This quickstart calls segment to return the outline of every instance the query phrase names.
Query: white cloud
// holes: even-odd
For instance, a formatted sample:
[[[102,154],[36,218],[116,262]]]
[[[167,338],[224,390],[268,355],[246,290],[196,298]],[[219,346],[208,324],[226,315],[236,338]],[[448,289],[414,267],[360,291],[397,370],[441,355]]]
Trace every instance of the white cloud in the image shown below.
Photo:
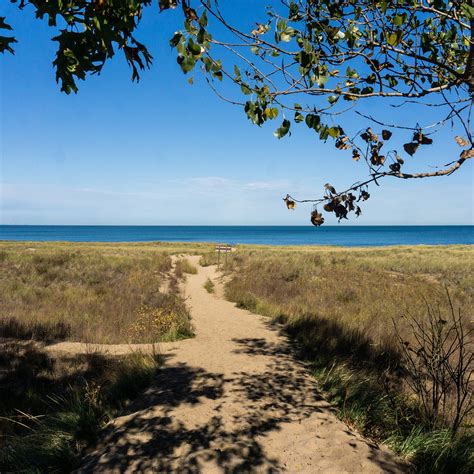
[[[281,190],[283,193],[283,190],[288,188],[289,184],[287,180],[276,180],[274,181],[259,181],[246,183],[245,187],[250,190],[273,190],[277,191]]]

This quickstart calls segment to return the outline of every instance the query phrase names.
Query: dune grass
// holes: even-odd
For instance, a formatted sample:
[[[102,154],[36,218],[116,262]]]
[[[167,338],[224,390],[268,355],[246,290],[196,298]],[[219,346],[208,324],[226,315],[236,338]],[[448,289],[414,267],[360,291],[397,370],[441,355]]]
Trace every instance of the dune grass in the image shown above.
[[[159,310],[167,314],[167,331],[155,330],[153,334],[160,340],[187,337],[192,334],[189,314],[177,289],[177,285],[167,285],[172,266],[170,254],[174,248],[149,245],[130,245],[56,244],[0,243],[0,337],[43,340],[63,339],[98,343],[149,342],[150,333],[147,326],[140,333],[135,322],[147,311]],[[155,326],[160,321],[154,320]]]
[[[326,396],[338,410],[340,417],[374,440],[383,441],[415,464],[419,472],[473,472],[473,453],[472,418],[455,437],[441,426],[432,430],[423,423],[415,398],[408,393],[393,321],[404,339],[412,337],[403,315],[410,314],[422,319],[426,314],[426,301],[444,308],[446,288],[461,311],[466,325],[472,325],[472,306],[474,295],[474,254],[471,246],[361,248],[240,246],[220,268],[231,277],[226,285],[226,296],[240,306],[268,316],[283,327],[296,342],[304,357],[311,361],[313,372]],[[63,339],[90,342],[154,342],[158,340],[173,340],[192,335],[187,309],[178,291],[179,280],[196,269],[180,256],[173,271],[170,255],[201,254],[201,265],[217,264],[217,258],[211,244],[89,244],[0,242],[0,337],[45,341]],[[80,451],[93,442],[101,426],[150,382],[159,361],[142,355],[110,359],[95,355],[53,359],[31,342],[15,342],[0,354],[0,447],[0,470],[48,471],[75,468]],[[213,287],[206,281],[205,287],[208,291]]]
[[[70,472],[77,467],[84,449],[95,444],[99,432],[128,402],[132,400],[150,384],[161,361],[159,356],[137,353],[113,358],[98,354],[85,354],[74,356],[51,356],[32,342],[21,344],[12,342],[3,345],[1,349],[0,371],[2,375],[0,381],[0,472]]]
[[[184,258],[180,258],[182,259],[178,259],[175,263],[175,273],[178,278],[180,278],[185,274],[197,274],[198,271],[196,267],[189,262],[190,261]]]
[[[472,457],[473,448],[472,418],[454,438],[442,425],[436,428],[428,427],[422,418],[417,402],[407,388],[399,344],[396,337],[394,322],[404,340],[412,341],[413,337],[404,315],[408,314],[421,321],[426,317],[426,302],[446,311],[446,287],[464,316],[464,327],[472,327],[474,250],[468,246],[447,247],[420,247],[373,249],[258,248],[241,248],[228,264],[227,272],[232,276],[226,287],[226,297],[239,306],[268,316],[280,324],[297,343],[304,357],[311,361],[314,373],[328,399],[338,408],[340,417],[370,438],[387,443],[397,452],[413,462],[420,472],[472,472],[474,461]],[[212,264],[212,254],[204,257]]]
[[[208,277],[203,286],[209,294],[210,293],[215,293],[215,285],[213,281],[209,278]]]
[[[103,426],[150,384],[161,361],[159,356],[134,353],[121,357],[108,357],[93,353],[74,356],[58,355],[52,356],[44,350],[42,344],[59,340],[80,341],[94,343],[152,343],[179,339],[193,336],[189,313],[177,286],[182,275],[181,268],[173,272],[171,255],[176,252],[182,253],[185,246],[146,244],[88,244],[0,242],[0,472],[69,472],[75,468],[84,450],[94,443]],[[182,263],[183,270],[190,270]]]

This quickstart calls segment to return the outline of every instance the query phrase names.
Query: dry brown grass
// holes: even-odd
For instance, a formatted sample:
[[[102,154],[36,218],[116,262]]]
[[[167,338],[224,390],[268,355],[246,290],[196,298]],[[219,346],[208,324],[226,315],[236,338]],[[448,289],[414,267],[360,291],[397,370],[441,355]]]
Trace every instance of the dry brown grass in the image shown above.
[[[173,335],[163,333],[162,338],[190,336],[191,332],[188,312],[174,284],[164,293],[165,282],[172,267],[170,253],[183,250],[182,246],[147,244],[76,244],[54,243],[17,243],[5,242],[0,244],[0,336],[33,339],[67,339],[79,341],[103,343],[130,342],[148,342],[148,334],[138,334],[135,324],[141,308],[159,309],[174,319],[175,323],[172,327]]]
[[[347,336],[341,339],[340,334],[327,344],[337,346],[341,349],[352,340],[352,346],[346,347],[348,353],[358,350],[356,341],[373,352],[385,353],[394,349],[394,333],[392,320],[398,321],[402,327],[401,316],[408,313],[422,317],[426,312],[425,299],[436,304],[445,304],[445,285],[449,288],[453,298],[466,315],[471,314],[473,300],[474,250],[468,246],[452,246],[448,247],[408,247],[357,249],[286,248],[244,248],[233,259],[232,266],[236,271],[226,290],[227,297],[242,306],[278,319],[284,319],[289,326],[300,324],[302,320],[315,319],[337,327]]]
[[[462,429],[455,437],[449,432],[450,420],[446,419],[435,428],[426,423],[420,402],[408,389],[409,374],[404,364],[394,325],[394,321],[402,338],[415,348],[414,333],[405,315],[410,315],[417,321],[424,321],[428,315],[427,301],[443,320],[450,320],[446,288],[454,302],[456,311],[460,310],[466,333],[472,326],[474,248],[469,246],[427,247],[409,247],[357,249],[309,248],[241,248],[228,264],[227,269],[230,279],[226,286],[226,297],[241,306],[268,316],[281,323],[290,336],[296,340],[303,356],[311,361],[313,372],[326,396],[338,410],[339,416],[370,438],[386,442],[398,453],[413,461],[420,472],[472,472],[474,439],[471,419],[467,420]],[[445,393],[447,404],[453,403],[453,392]],[[213,255],[208,254],[203,257],[204,263],[212,263]],[[472,345],[472,340],[466,347],[467,352]]]

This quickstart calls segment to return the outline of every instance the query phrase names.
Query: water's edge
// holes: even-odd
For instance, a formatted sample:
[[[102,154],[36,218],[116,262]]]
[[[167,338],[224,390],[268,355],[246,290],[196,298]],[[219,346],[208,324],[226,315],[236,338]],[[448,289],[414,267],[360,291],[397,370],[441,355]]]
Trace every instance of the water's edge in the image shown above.
[[[310,226],[58,226],[0,225],[0,241],[14,241],[97,242],[223,242],[233,244],[280,245],[380,246],[409,245],[431,245],[474,244],[474,226],[324,226],[317,228]]]

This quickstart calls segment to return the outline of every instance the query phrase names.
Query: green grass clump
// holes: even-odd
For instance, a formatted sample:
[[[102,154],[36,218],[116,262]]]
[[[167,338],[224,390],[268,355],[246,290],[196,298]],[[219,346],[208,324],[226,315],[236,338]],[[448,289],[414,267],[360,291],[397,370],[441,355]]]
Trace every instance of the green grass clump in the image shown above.
[[[198,272],[197,268],[186,259],[180,259],[175,262],[175,274],[177,278],[182,278],[184,274],[191,274],[193,275],[198,273]]]
[[[215,285],[213,281],[209,278],[208,277],[203,286],[209,294],[210,293],[215,293]]]
[[[52,358],[33,346],[27,348],[10,346],[5,350],[10,351],[10,363],[5,376],[0,382],[1,397],[0,402],[0,472],[69,472],[78,467],[83,450],[94,444],[101,429],[131,400],[137,397],[153,380],[157,369],[161,363],[160,357],[139,353],[134,353],[118,358],[112,358],[96,354],[86,354],[73,357]]]

